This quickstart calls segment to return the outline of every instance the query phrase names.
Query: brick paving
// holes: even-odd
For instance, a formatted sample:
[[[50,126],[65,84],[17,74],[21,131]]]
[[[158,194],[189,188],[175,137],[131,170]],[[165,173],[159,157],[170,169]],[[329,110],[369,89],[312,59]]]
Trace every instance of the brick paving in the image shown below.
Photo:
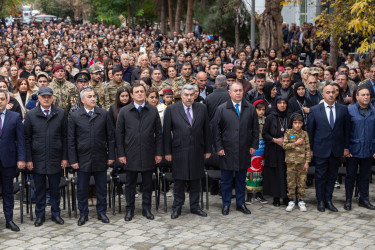
[[[110,224],[104,224],[98,221],[96,217],[95,207],[90,207],[89,221],[82,227],[77,227],[77,219],[68,217],[67,209],[62,211],[62,216],[65,221],[64,226],[57,225],[51,221],[49,207],[46,213],[46,222],[40,228],[35,228],[33,223],[27,215],[23,224],[20,223],[19,202],[16,201],[16,205],[14,218],[21,230],[17,234],[5,228],[5,222],[1,206],[0,211],[0,249],[130,249],[375,249],[375,212],[362,208],[354,201],[352,211],[348,212],[342,208],[345,200],[343,184],[341,189],[336,189],[334,195],[334,203],[339,210],[338,213],[329,212],[321,213],[317,211],[313,186],[307,189],[307,212],[300,212],[297,208],[291,212],[285,212],[285,206],[277,208],[270,204],[262,204],[255,202],[248,206],[252,213],[246,216],[239,212],[235,211],[235,204],[232,205],[230,214],[225,217],[221,215],[221,196],[210,196],[210,208],[206,211],[209,217],[203,218],[189,213],[188,200],[186,201],[180,217],[175,220],[170,220],[172,197],[168,198],[168,213],[163,212],[163,198],[161,198],[161,206],[157,212],[154,205],[152,211],[155,216],[155,220],[151,221],[142,216],[140,207],[141,197],[137,198],[135,216],[131,222],[124,222],[125,201],[123,200],[122,214],[112,215],[112,210],[108,210],[107,214],[110,220]],[[375,192],[375,184],[370,184],[370,196]],[[375,203],[373,197],[371,201]]]

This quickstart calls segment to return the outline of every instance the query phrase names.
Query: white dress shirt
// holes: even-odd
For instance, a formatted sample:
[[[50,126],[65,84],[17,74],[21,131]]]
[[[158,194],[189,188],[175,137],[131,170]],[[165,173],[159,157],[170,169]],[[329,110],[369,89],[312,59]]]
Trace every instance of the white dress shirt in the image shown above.
[[[45,110],[46,110],[50,111],[48,113],[50,116],[51,112],[51,105],[49,109],[44,109],[40,104],[40,107],[44,115],[45,114],[46,116]]]
[[[329,105],[325,102],[323,102],[324,104],[325,109],[327,118],[329,123],[330,123],[330,110],[329,106],[331,105]],[[336,119],[336,117],[335,102],[332,106],[333,115],[334,119],[334,123]]]
[[[145,105],[145,102],[141,105],[139,105],[134,102],[134,105],[137,110],[138,110],[138,107],[141,106],[143,109]]]
[[[241,114],[241,107],[242,105],[241,104],[242,102],[237,103],[239,104],[238,108]],[[236,110],[236,104],[238,104],[232,101],[234,107]]]

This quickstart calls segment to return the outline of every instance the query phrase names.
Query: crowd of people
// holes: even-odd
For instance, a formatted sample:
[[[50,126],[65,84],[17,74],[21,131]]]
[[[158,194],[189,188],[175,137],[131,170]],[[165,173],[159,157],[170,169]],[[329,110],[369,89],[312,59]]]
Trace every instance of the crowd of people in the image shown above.
[[[314,40],[314,27],[306,23],[301,27],[283,25],[284,45],[281,57],[277,57],[277,51],[271,48],[267,51],[247,45],[237,50],[217,38],[209,39],[198,26],[185,36],[174,33],[170,37],[150,27],[120,28],[98,24],[44,23],[21,27],[0,25],[0,170],[6,227],[19,232],[19,228],[13,221],[13,179],[17,168],[31,171],[35,184],[36,214],[35,227],[41,226],[45,220],[46,198],[46,181],[49,187],[52,220],[59,224],[65,224],[60,215],[60,201],[59,182],[63,169],[70,166],[78,172],[77,195],[80,214],[78,225],[82,227],[88,219],[89,187],[90,177],[94,175],[97,214],[100,221],[110,223],[107,215],[106,185],[108,166],[114,165],[126,172],[125,188],[126,208],[125,222],[134,218],[137,178],[139,171],[142,176],[142,214],[148,219],[155,219],[151,212],[152,176],[156,165],[170,165],[174,180],[171,219],[179,218],[185,199],[186,184],[189,188],[191,213],[206,217],[206,213],[199,206],[200,189],[206,163],[212,161],[221,172],[220,191],[223,203],[222,214],[229,215],[233,189],[235,185],[236,210],[248,214],[252,213],[245,205],[257,201],[268,203],[263,195],[272,196],[274,206],[279,207],[282,199],[287,211],[292,211],[297,204],[301,211],[307,211],[305,200],[306,175],[310,166],[315,166],[315,185],[319,211],[338,211],[331,200],[342,157],[346,158],[346,201],[343,209],[351,210],[354,185],[359,165],[359,205],[375,211],[369,200],[369,181],[375,153],[375,109],[372,104],[375,100],[375,51],[354,57],[345,52],[338,58],[338,68],[329,65],[329,46],[326,41]],[[215,183],[211,185],[211,192],[215,194]]]

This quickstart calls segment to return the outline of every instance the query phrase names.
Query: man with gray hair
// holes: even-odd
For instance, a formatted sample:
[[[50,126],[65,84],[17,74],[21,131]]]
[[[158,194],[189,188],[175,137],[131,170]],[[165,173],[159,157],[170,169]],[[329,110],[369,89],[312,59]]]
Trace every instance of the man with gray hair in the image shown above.
[[[208,114],[210,121],[212,120],[215,114],[217,107],[221,104],[225,102],[230,99],[230,96],[227,90],[226,91],[227,85],[227,80],[225,75],[218,75],[216,78],[215,83],[216,89],[205,99],[205,103],[207,108]]]
[[[129,60],[129,55],[128,53],[124,53],[122,54],[121,55],[121,63],[120,68],[122,72],[122,80],[126,82],[131,82],[132,72],[135,68],[134,67],[130,65]]]
[[[80,212],[80,217],[78,221],[78,226],[84,225],[88,219],[89,210],[88,207],[88,189],[91,175],[94,175],[97,200],[96,206],[98,219],[104,223],[109,223],[109,219],[106,215],[107,204],[106,195],[107,191],[106,189],[107,171],[108,165],[114,164],[115,156],[115,143],[113,123],[110,120],[108,112],[96,105],[96,99],[94,91],[90,88],[84,88],[80,93],[81,102],[83,103],[83,107],[72,113],[69,118],[68,125],[68,153],[70,165],[77,171],[78,180],[77,185],[78,208]]]
[[[149,67],[149,61],[147,55],[143,54],[145,55],[141,55],[138,59],[138,64],[139,64],[138,68],[137,68],[132,71],[131,78],[131,82],[129,83],[133,83],[134,80],[140,80],[140,73],[141,69],[145,68],[149,68],[151,74],[153,68]]]
[[[164,118],[163,136],[164,144],[165,160],[172,162],[172,172],[174,180],[174,200],[172,208],[173,210],[171,218],[176,220],[181,214],[181,209],[185,200],[185,184],[187,183],[190,188],[190,209],[191,213],[204,217],[208,216],[199,206],[199,196],[201,184],[200,181],[204,174],[204,160],[211,156],[211,140],[209,120],[206,108],[203,104],[194,102],[195,89],[191,84],[185,84],[181,90],[181,97],[182,101],[167,107]]]
[[[291,85],[291,76],[287,73],[282,73],[280,77],[280,85],[277,90],[278,91],[278,95],[280,95],[284,98],[288,100],[290,100],[294,95],[293,89]]]

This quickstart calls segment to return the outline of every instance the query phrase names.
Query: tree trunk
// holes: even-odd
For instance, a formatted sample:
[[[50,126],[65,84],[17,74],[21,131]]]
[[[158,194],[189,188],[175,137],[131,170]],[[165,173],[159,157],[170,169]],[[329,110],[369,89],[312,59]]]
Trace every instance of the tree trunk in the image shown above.
[[[337,61],[339,49],[339,44],[340,36],[335,29],[334,29],[332,33],[332,39],[330,47],[330,54],[329,61],[329,65],[336,69],[337,67]],[[335,16],[339,16],[342,11],[343,6],[341,1],[337,1],[335,6],[333,15]]]
[[[128,5],[127,8],[127,19],[126,17],[127,23],[126,21],[127,24],[125,25],[130,26],[131,26],[131,5]]]
[[[281,52],[283,45],[283,40],[282,27],[283,19],[281,13],[282,8],[281,4],[282,0],[265,0],[265,8],[264,12],[260,15],[256,17],[257,25],[260,31],[260,48],[265,50],[268,54],[271,49],[275,49],[277,52],[277,56],[281,58]]]
[[[187,9],[186,21],[185,34],[190,33],[192,32],[192,28],[193,14],[193,10],[194,0],[188,0]]]
[[[239,31],[239,21],[238,23],[239,19],[238,21],[239,18],[237,14],[237,18],[235,20],[235,51],[238,52],[240,48],[240,44]]]
[[[165,2],[164,0],[160,0],[161,8],[161,13],[160,18],[161,16],[160,29],[162,34],[166,34],[166,15]]]
[[[174,22],[172,11],[173,7],[172,4],[173,4],[172,0],[168,0],[168,6],[169,22],[169,26],[170,36],[172,36],[174,29]]]
[[[182,4],[183,1],[182,0],[178,0],[176,5],[176,9],[175,24],[175,28],[174,26],[175,30],[174,31],[178,33],[176,34],[180,34],[180,26],[181,20]]]

